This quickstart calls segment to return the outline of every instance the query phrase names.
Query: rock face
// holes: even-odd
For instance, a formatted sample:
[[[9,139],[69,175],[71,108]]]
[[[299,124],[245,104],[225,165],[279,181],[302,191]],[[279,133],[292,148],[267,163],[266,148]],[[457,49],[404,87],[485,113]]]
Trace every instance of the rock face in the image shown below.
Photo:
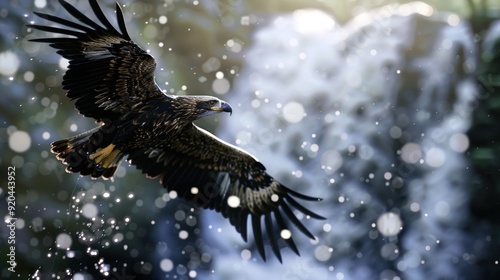
[[[344,26],[340,26],[329,16],[316,10],[301,10],[279,17],[256,32],[252,46],[247,51],[245,65],[234,85],[233,95],[226,99],[236,108],[231,121],[224,122],[219,131],[222,138],[254,153],[267,167],[269,172],[293,189],[326,199],[314,209],[329,219],[325,222],[306,222],[318,237],[317,241],[311,242],[299,237],[302,257],[298,258],[285,254],[285,264],[271,270],[246,262],[236,267],[231,265],[240,258],[233,246],[240,244],[234,230],[223,228],[227,240],[212,232],[205,237],[215,243],[231,241],[231,248],[214,257],[214,270],[225,273],[230,279],[244,279],[241,269],[251,269],[253,278],[261,272],[265,278],[308,279],[306,275],[316,275],[314,279],[430,279],[471,277],[477,273],[474,265],[487,243],[486,234],[480,234],[480,226],[469,220],[467,178],[469,165],[464,155],[469,143],[466,132],[469,127],[477,90],[472,74],[476,66],[476,52],[473,35],[467,23],[452,14],[438,14],[428,5],[419,2],[398,6],[387,6],[368,14],[358,16]],[[217,220],[216,215],[203,214]],[[258,257],[253,249],[251,257]]]

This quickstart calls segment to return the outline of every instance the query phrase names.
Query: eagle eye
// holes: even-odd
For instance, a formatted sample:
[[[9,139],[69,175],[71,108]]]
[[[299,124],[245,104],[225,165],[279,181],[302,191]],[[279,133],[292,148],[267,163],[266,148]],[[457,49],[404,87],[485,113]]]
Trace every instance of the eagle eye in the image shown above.
[[[209,102],[208,100],[208,105],[211,107],[215,106],[215,104],[216,106],[218,102],[215,100],[210,100]]]

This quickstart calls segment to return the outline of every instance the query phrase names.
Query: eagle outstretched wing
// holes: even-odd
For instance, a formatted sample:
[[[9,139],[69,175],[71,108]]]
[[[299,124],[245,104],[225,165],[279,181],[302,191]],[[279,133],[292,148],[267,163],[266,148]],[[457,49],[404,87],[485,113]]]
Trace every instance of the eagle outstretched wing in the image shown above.
[[[67,28],[31,24],[27,26],[41,30],[71,36],[73,37],[59,37],[32,39],[31,41],[46,43],[57,49],[57,53],[69,60],[69,66],[63,78],[63,88],[68,90],[67,95],[71,100],[76,100],[75,106],[81,114],[93,118],[98,122],[107,120],[112,121],[132,109],[133,105],[152,96],[169,98],[157,86],[154,80],[154,73],[156,65],[154,58],[132,41],[127,32],[122,11],[117,3],[116,10],[118,29],[113,26],[104,15],[96,0],[89,0],[92,9],[99,22],[95,22],[67,2],[59,0],[59,2],[69,14],[80,21],[79,24],[56,16],[35,12],[40,17],[61,25]]]
[[[299,253],[288,226],[289,220],[297,228],[311,239],[316,237],[306,228],[293,212],[292,207],[309,217],[319,219],[325,218],[307,209],[297,202],[295,198],[312,201],[320,201],[321,199],[310,197],[296,192],[286,187],[267,174],[263,165],[250,154],[217,138],[208,132],[198,127],[193,124],[173,141],[150,148],[134,151],[128,158],[129,162],[134,165],[149,177],[159,178],[161,183],[170,191],[176,191],[178,196],[190,201],[200,207],[213,209],[225,216],[241,235],[243,239],[247,242],[247,223],[249,215],[253,231],[254,238],[260,255],[265,259],[263,228],[266,233],[273,252],[281,262],[281,255],[278,242],[280,238],[298,255]],[[263,218],[265,227],[261,228]]]

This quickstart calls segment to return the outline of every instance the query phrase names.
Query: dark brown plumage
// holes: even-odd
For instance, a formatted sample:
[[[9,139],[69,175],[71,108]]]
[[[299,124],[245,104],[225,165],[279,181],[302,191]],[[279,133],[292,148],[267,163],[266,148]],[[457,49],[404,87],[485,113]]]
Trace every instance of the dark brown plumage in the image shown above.
[[[93,21],[69,4],[60,0],[61,5],[79,22],[74,22],[47,14],[35,13],[40,17],[71,29],[39,25],[28,25],[32,28],[70,36],[64,37],[39,38],[31,41],[46,43],[57,49],[57,53],[69,60],[69,67],[64,76],[63,86],[71,100],[75,100],[75,107],[84,116],[94,118],[99,126],[82,134],[52,143],[51,151],[67,166],[66,170],[95,178],[111,178],[124,157],[150,178],[158,178],[164,187],[200,207],[214,209],[226,217],[246,241],[247,237],[247,222],[249,215],[258,252],[265,259],[264,240],[262,234],[262,218],[271,248],[281,262],[281,255],[278,241],[280,237],[298,255],[298,250],[292,238],[279,233],[287,233],[290,222],[311,239],[315,238],[294,214],[292,207],[310,217],[318,219],[324,218],[301,206],[294,198],[313,201],[321,200],[295,192],[286,187],[267,174],[263,165],[250,154],[217,138],[192,123],[195,119],[222,112],[233,113],[229,104],[217,98],[209,96],[174,96],[163,93],[154,82],[155,59],[132,41],[127,32],[120,6],[116,6],[118,30],[108,21],[95,0],[89,1],[98,23]]]

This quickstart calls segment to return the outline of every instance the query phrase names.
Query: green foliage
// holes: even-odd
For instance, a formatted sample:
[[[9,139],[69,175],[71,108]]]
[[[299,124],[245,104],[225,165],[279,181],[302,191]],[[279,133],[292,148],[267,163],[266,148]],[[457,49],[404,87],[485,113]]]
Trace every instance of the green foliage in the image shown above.
[[[469,132],[469,137],[471,146],[469,154],[475,173],[471,179],[471,184],[473,196],[471,202],[472,210],[477,214],[491,220],[498,222],[500,218],[498,214],[500,211],[500,180],[498,180],[500,173],[500,133],[499,129],[500,115],[500,37],[498,37],[491,48],[481,50],[477,74],[477,78],[479,83],[479,97],[476,110],[475,109],[472,127]]]

